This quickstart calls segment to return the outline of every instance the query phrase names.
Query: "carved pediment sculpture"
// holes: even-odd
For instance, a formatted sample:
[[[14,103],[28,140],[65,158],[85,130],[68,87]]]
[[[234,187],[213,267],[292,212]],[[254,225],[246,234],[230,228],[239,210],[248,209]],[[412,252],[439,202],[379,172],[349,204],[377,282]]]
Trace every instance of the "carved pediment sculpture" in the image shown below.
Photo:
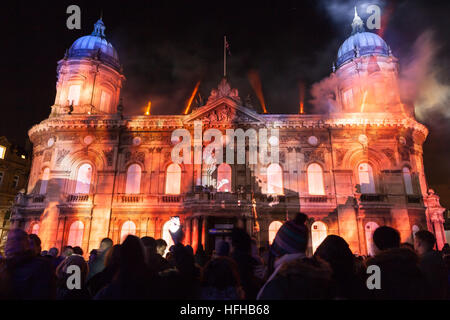
[[[212,89],[210,95],[208,99],[207,104],[210,104],[221,98],[226,97],[228,97],[232,99],[236,102],[240,104],[241,102],[237,89],[232,89],[226,79],[227,78],[223,78],[219,85],[217,89]]]

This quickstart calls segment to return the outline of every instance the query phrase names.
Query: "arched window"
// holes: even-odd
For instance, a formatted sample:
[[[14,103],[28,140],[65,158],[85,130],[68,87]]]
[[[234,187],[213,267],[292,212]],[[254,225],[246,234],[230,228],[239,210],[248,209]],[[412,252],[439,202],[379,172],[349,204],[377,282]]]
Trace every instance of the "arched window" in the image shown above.
[[[322,168],[319,164],[315,163],[311,163],[307,168],[308,184],[308,188],[310,196],[311,195],[325,195],[323,172]]]
[[[90,193],[90,188],[92,176],[92,168],[90,164],[83,164],[78,170],[76,186],[75,191],[75,193],[82,194],[86,194]]]
[[[171,246],[175,244],[174,243],[169,231],[172,223],[169,219],[163,226],[162,233],[162,239],[166,241],[167,245],[166,250],[164,254],[165,257],[165,255],[168,251]]]
[[[79,102],[81,91],[81,85],[72,85],[69,87],[68,98],[69,104],[72,105],[76,106],[80,103]]]
[[[106,112],[110,112],[110,104],[111,96],[108,92],[104,91],[101,92],[100,105],[100,110]]]
[[[180,194],[181,180],[181,169],[179,165],[174,163],[173,163],[168,166],[166,174],[166,179],[165,194]]]
[[[361,192],[362,194],[366,194],[375,193],[375,185],[373,175],[372,167],[367,163],[361,163],[358,167],[359,183],[361,188]]]
[[[43,195],[47,193],[48,180],[49,180],[50,173],[50,169],[47,167],[46,167],[43,172],[41,181],[40,190],[39,194]]]
[[[273,194],[282,195],[283,193],[283,184],[282,169],[280,165],[278,164],[273,163],[268,166],[267,171],[267,193],[269,194]]]
[[[411,175],[409,168],[405,167],[404,167],[402,171],[403,171],[403,179],[404,181],[406,194],[410,195],[414,193],[413,190],[412,184]]]
[[[33,225],[31,230],[31,234],[33,234],[38,235],[40,227],[41,226],[37,223],[36,223],[34,224]]]
[[[136,164],[133,164],[128,167],[127,173],[126,188],[125,193],[128,194],[139,194],[140,192],[141,176],[141,169],[140,165]]]
[[[130,221],[127,221],[122,225],[120,239],[121,239],[121,243],[125,240],[128,235],[135,235],[136,233],[136,226],[134,222]]]
[[[421,229],[416,225],[413,225],[412,229],[413,239],[415,239],[415,237],[416,233]]]
[[[315,252],[317,248],[327,236],[327,228],[326,224],[320,221],[317,221],[312,224],[311,229],[311,238],[313,254]]]
[[[374,254],[374,250],[373,235],[374,231],[380,226],[377,223],[373,222],[368,222],[365,226],[365,231],[366,243],[367,253],[369,256],[373,256]]]
[[[217,191],[222,192],[231,192],[231,183],[232,171],[231,166],[225,163],[223,163],[218,166],[217,170]]]
[[[274,221],[270,223],[269,228],[269,234],[268,241],[269,239],[269,243],[271,246],[273,242],[278,231],[281,227],[282,226],[282,222],[278,221]]]
[[[83,238],[84,226],[84,224],[80,221],[76,221],[71,224],[69,231],[67,245],[69,245],[73,247],[77,246],[81,247]]]

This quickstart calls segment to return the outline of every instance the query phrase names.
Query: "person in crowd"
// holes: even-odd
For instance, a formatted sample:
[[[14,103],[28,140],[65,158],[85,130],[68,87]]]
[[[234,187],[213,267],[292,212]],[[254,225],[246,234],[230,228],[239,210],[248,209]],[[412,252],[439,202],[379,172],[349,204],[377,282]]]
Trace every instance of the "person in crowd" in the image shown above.
[[[167,244],[165,240],[161,239],[157,239],[156,242],[156,247],[157,253],[163,257],[164,257],[165,252],[167,247]]]
[[[256,239],[252,238],[251,241],[251,253],[252,257],[256,260],[256,264],[254,268],[254,275],[262,281],[264,279],[266,272],[266,268],[263,259],[260,257]]]
[[[37,235],[33,234],[30,234],[28,235],[30,244],[30,249],[32,252],[34,256],[41,256],[41,241],[39,237]]]
[[[273,279],[284,263],[299,258],[306,258],[306,251],[309,238],[309,232],[305,224],[307,220],[307,216],[304,214],[299,212],[293,220],[289,220],[283,224],[277,233],[270,249],[270,253],[268,267],[268,273],[269,277],[265,285]],[[258,295],[261,295],[264,289],[264,287],[260,290]]]
[[[445,264],[447,268],[447,300],[450,300],[450,256],[449,254],[445,254],[444,256],[443,254],[443,259]]]
[[[100,247],[97,251],[97,257],[93,260],[91,264],[89,264],[89,272],[87,280],[88,280],[93,276],[104,269],[105,267],[105,258],[108,251],[109,250],[110,250],[113,245],[113,241],[109,238],[105,238],[101,240]]]
[[[27,233],[20,229],[11,229],[8,234],[5,246],[5,258],[1,260],[0,269],[0,299],[30,300],[51,299],[55,298],[55,281],[54,270],[48,260],[38,256],[37,258],[35,248],[30,248],[30,239]]]
[[[74,247],[73,248],[73,254],[81,256],[83,256],[83,252],[84,253],[81,247],[77,246],[76,246]]]
[[[86,286],[86,280],[88,273],[88,266],[87,264],[81,255],[74,253],[68,257],[60,264],[56,270],[57,283],[56,298],[59,300],[89,300],[91,297]],[[76,266],[80,272],[70,269],[71,266]],[[79,275],[79,279],[75,278]]]
[[[96,274],[90,279],[87,282],[87,287],[90,293],[93,297],[102,289],[111,283],[119,268],[120,262],[121,245],[117,244],[112,247],[106,254],[105,259],[105,268],[100,272]]]
[[[60,256],[57,258],[56,265],[57,266],[69,256],[73,254],[73,247],[69,245],[65,246],[64,246]]]
[[[150,276],[146,267],[144,248],[141,239],[133,235],[128,235],[121,245],[119,263],[117,273],[111,283],[99,291],[94,298],[97,300],[124,300],[147,299],[150,295],[152,288],[150,281]]]
[[[53,247],[49,249],[48,254],[53,257],[56,258],[58,257],[59,250],[55,247]]]
[[[69,256],[73,254],[73,247],[69,245],[68,245],[64,247],[61,254],[61,257],[64,259]]]
[[[47,250],[43,250],[43,252],[42,250],[40,255],[43,257],[49,256],[48,255],[48,251]]]
[[[450,245],[447,243],[446,242],[443,246],[442,250],[441,251],[443,256],[448,255],[450,254]]]
[[[230,253],[230,245],[228,241],[225,241],[221,240],[218,244],[218,248],[216,254],[219,257],[229,257]]]
[[[433,299],[445,299],[447,296],[447,283],[448,275],[447,268],[440,252],[434,250],[436,239],[432,232],[421,230],[415,234],[414,245],[416,251],[419,256],[419,268],[423,273],[428,283],[430,298]]]
[[[320,258],[326,261],[330,266],[332,270],[332,277],[334,284],[334,293],[333,295],[335,299],[364,299],[365,289],[363,279],[356,274],[355,257],[350,249],[348,244],[342,237],[335,235],[328,235],[318,247],[314,253],[314,257]]]
[[[234,228],[231,235],[232,241],[232,252],[231,257],[237,264],[240,279],[247,299],[254,300],[263,282],[256,275],[256,269],[260,263],[252,256],[251,245],[251,238],[245,230],[240,228]]]
[[[88,264],[91,265],[97,257],[98,253],[97,249],[92,249],[90,252],[88,260]]]
[[[405,248],[413,251],[415,250],[414,247],[414,245],[408,242],[404,242],[400,244],[401,249],[402,248]]]
[[[202,244],[200,244],[202,243],[198,244],[197,250],[195,256],[195,262],[201,267],[203,267],[206,263],[208,260],[208,258]]]
[[[305,300],[332,299],[334,295],[332,276],[332,270],[327,262],[319,258],[311,258],[300,257],[287,261],[281,265],[274,277],[265,285],[264,290],[258,295],[258,300]]]
[[[205,266],[202,278],[202,285],[200,298],[203,300],[243,300],[246,296],[240,283],[239,274],[235,261],[228,257],[223,256],[210,260]]]
[[[191,249],[187,248],[180,242],[179,242],[172,246],[170,254],[173,267],[165,270],[159,273],[158,284],[155,285],[159,288],[153,292],[157,295],[152,298],[160,299],[191,300],[199,298],[200,292],[200,272],[195,263],[195,259]]]
[[[395,229],[391,227],[387,226],[382,226],[377,228],[373,234],[373,238],[374,248],[375,254],[381,251],[393,248],[400,248],[400,233]]]
[[[59,250],[55,247],[53,247],[49,249],[48,253],[48,257],[50,257],[50,261],[53,268],[56,270],[56,269],[61,261],[61,260],[58,255],[59,254]]]
[[[392,248],[380,251],[373,257],[369,258],[366,263],[368,268],[373,265],[380,274],[379,278],[375,275],[375,271],[368,275],[366,281],[374,285],[379,281],[380,287],[372,290],[367,289],[367,294],[370,299],[381,300],[419,300],[427,298],[426,289],[426,281],[424,276],[420,270],[418,264],[418,258],[417,254],[409,249],[403,248]]]
[[[161,255],[157,253],[157,243],[155,239],[151,237],[146,236],[141,239],[145,249],[146,255],[146,259],[147,265],[151,274],[154,275],[164,270],[169,268],[170,266],[166,259],[164,259]]]

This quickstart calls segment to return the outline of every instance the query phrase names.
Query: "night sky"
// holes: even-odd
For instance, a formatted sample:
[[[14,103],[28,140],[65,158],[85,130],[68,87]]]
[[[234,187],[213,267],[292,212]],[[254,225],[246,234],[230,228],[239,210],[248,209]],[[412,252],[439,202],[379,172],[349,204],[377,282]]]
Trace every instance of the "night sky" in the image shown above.
[[[187,0],[183,1],[159,0],[152,1],[18,1],[3,3],[0,13],[1,39],[0,63],[2,71],[0,133],[14,143],[25,145],[29,128],[48,117],[55,95],[56,63],[76,39],[91,32],[102,11],[106,37],[117,50],[127,79],[122,94],[126,114],[143,114],[146,103],[152,100],[152,114],[180,114],[197,81],[201,81],[199,92],[207,99],[211,89],[217,86],[223,74],[223,35],[227,36],[231,52],[228,62],[228,78],[232,86],[238,89],[242,100],[251,92],[255,106],[260,107],[248,80],[248,73],[253,70],[260,75],[266,105],[269,113],[298,113],[299,83],[303,82],[306,86],[305,112],[313,112],[309,90],[313,84],[328,76],[340,45],[350,34],[354,4],[363,20],[369,15],[364,10],[369,3],[381,6],[386,28],[383,37],[403,64],[414,58],[413,43],[424,31],[431,31],[435,45],[432,53],[432,62],[427,71],[434,81],[432,86],[423,85],[418,92],[432,100],[433,105],[420,111],[419,121],[428,126],[430,133],[424,147],[425,169],[429,185],[435,189],[441,197],[443,206],[450,207],[450,190],[448,180],[450,176],[450,56],[449,51],[450,1],[337,1],[330,0],[278,1],[209,1]],[[82,30],[67,30],[66,25],[66,8],[74,3],[81,7]]]

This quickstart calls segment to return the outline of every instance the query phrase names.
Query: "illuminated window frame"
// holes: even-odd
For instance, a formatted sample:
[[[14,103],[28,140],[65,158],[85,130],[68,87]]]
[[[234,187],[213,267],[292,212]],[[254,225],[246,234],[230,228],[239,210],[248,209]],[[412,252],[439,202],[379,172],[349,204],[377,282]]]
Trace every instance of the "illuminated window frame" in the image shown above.
[[[0,159],[5,159],[6,153],[6,147],[1,145],[0,146]]]

